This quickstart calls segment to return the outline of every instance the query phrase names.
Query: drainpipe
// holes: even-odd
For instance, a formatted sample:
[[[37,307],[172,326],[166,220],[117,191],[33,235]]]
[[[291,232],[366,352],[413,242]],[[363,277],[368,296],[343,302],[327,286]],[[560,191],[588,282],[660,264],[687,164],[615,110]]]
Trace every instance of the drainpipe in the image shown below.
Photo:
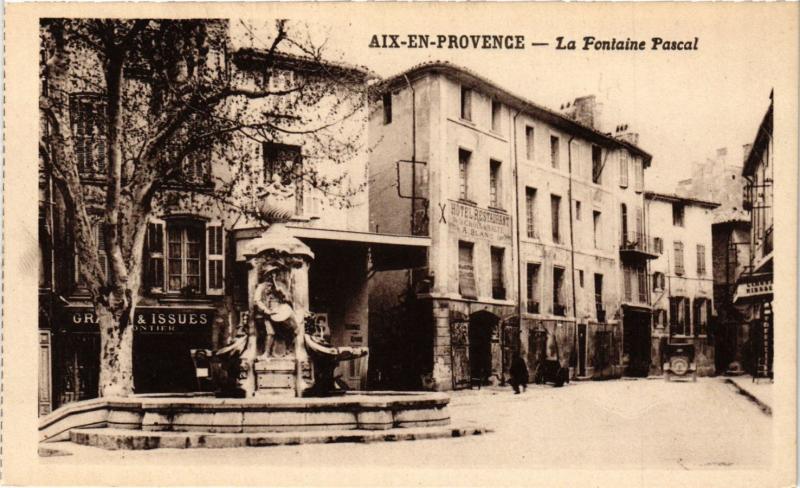
[[[516,121],[522,110],[518,109],[512,120],[511,129],[513,141],[513,165],[515,188],[515,219],[516,223],[515,236],[515,242],[517,258],[516,265],[518,305],[518,318],[520,333],[522,329],[523,299],[522,287],[521,254],[520,221],[520,211],[519,213],[520,197],[518,160],[517,145],[517,134]],[[503,365],[503,376],[505,369],[505,365]],[[503,334],[501,334],[501,341],[503,338]]]
[[[412,171],[411,198],[410,233],[414,234],[415,219],[416,189],[416,127],[415,90],[408,77],[405,73],[404,78],[411,92],[412,96],[412,142],[411,171]]]
[[[577,333],[577,322],[578,318],[576,298],[575,273],[574,231],[573,228],[573,209],[572,188],[573,184],[572,171],[572,163],[571,144],[575,136],[571,136],[568,142],[568,194],[569,216],[570,248],[571,265],[572,287],[572,296],[573,312],[576,322],[576,335]]]

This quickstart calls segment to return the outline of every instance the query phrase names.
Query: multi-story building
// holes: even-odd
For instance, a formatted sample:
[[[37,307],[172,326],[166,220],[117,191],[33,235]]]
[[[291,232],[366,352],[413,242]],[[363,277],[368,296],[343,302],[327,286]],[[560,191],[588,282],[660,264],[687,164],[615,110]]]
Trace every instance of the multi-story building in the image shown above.
[[[695,361],[700,375],[712,375],[715,371],[715,363],[712,324],[714,289],[712,250],[712,233],[713,211],[719,204],[697,199],[647,191],[645,199],[649,218],[649,230],[655,242],[659,257],[651,262],[651,289],[653,309],[652,358],[650,367],[652,372],[660,374],[664,360],[663,351],[666,343],[693,343],[695,347]]]
[[[374,232],[430,236],[427,260],[414,270],[377,273],[371,282],[370,300],[371,377],[375,386],[448,389],[464,387],[473,382],[503,381],[512,356],[522,353],[532,374],[542,359],[557,359],[577,377],[621,374],[624,366],[634,373],[649,363],[650,313],[646,261],[656,257],[646,233],[643,194],[644,171],[652,157],[637,146],[633,134],[613,138],[593,126],[593,97],[578,98],[568,114],[554,112],[509,92],[474,73],[448,63],[436,62],[418,66],[379,84],[370,116],[370,226]]]
[[[265,178],[282,178],[287,196],[271,200],[292,215],[287,227],[315,253],[309,276],[309,310],[328,322],[334,345],[368,346],[368,274],[376,269],[408,268],[423,255],[429,239],[370,234],[367,206],[366,155],[367,81],[371,75],[363,70],[331,63],[321,70],[319,62],[288,56],[274,56],[254,49],[226,50],[227,25],[219,23],[213,31],[220,35],[219,67],[225,67],[239,86],[262,88],[267,82],[272,90],[291,91],[292,86],[303,86],[317,94],[307,102],[292,104],[296,120],[312,120],[307,130],[297,126],[266,138],[249,137],[233,138],[225,148],[192,159],[189,172],[178,178],[183,186],[167,185],[154,205],[146,241],[142,292],[135,313],[133,370],[136,392],[180,392],[213,387],[199,378],[192,363],[192,349],[215,349],[229,342],[248,313],[247,269],[242,250],[265,230],[264,223],[225,204],[203,204],[203,191],[194,192],[184,185],[208,185],[230,175],[232,168],[219,154],[236,154],[242,162],[235,183],[254,186]],[[63,198],[46,172],[41,172],[40,243],[43,251],[40,278],[40,412],[98,395],[99,333],[92,301],[78,274],[79,266]],[[82,183],[102,190],[105,155],[101,149],[105,134],[94,102],[103,98],[76,86],[70,104],[77,139],[87,148],[80,162]],[[365,386],[366,358],[341,365],[341,378],[355,389]],[[347,114],[322,132],[315,121],[334,110],[345,110]],[[250,105],[246,115],[278,107],[269,104],[283,102],[276,96]],[[333,158],[334,140],[354,149]],[[348,194],[349,205],[342,206],[341,199],[329,198],[329,193]],[[102,205],[89,207],[100,222]],[[333,182],[323,187],[312,185],[312,179]],[[260,196],[233,192],[245,201]],[[100,238],[97,247],[102,259],[105,248]],[[148,83],[140,75],[128,83]],[[345,77],[356,88],[339,83]],[[303,117],[310,111],[315,117]]]
[[[773,183],[774,159],[772,134],[773,130],[773,97],[770,93],[770,104],[759,127],[741,174],[747,181],[744,192],[744,208],[750,212],[750,261],[737,280],[737,287],[733,300],[734,304],[745,309],[745,320],[749,325],[750,345],[748,353],[753,359],[755,377],[773,377],[773,324],[774,320],[772,307],[773,293],[773,230]]]
[[[742,176],[742,167],[751,150],[751,144],[745,144],[742,149],[743,157],[737,158],[726,148],[717,149],[715,156],[694,164],[691,178],[679,182],[677,195],[698,199],[704,199],[719,203],[719,207],[713,210],[712,235],[712,268],[714,283],[714,307],[716,314],[714,325],[714,350],[716,371],[734,373],[753,369],[749,354],[743,354],[749,347],[749,327],[740,310],[733,302],[737,278],[749,264],[750,236],[750,215],[744,208],[744,190],[746,181]]]

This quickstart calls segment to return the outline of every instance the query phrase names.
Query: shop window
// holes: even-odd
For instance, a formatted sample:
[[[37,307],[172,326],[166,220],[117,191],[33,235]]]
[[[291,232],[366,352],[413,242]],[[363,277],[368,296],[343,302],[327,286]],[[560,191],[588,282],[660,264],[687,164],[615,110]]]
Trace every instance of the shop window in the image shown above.
[[[265,178],[267,183],[289,189],[294,191],[295,215],[303,215],[304,211],[303,198],[303,164],[300,146],[274,143],[264,143],[263,151]]]
[[[459,292],[463,298],[477,298],[473,259],[473,244],[468,242],[459,241],[458,245],[459,253]]]
[[[471,157],[470,151],[459,149],[459,198],[463,200],[468,200],[468,193],[469,189],[468,184],[468,178],[469,164]]]
[[[505,250],[502,248],[491,247],[491,265],[492,287],[492,298],[497,299],[506,299],[506,292],[504,284],[504,276],[503,271]]]
[[[597,184],[601,184],[602,181],[601,176],[603,168],[602,163],[602,148],[596,145],[592,145],[592,179],[593,183]]]
[[[566,316],[566,308],[564,298],[564,283],[565,269],[561,267],[553,267],[553,314],[559,316]]]
[[[629,172],[629,156],[626,151],[622,151],[620,155],[620,181],[619,183],[620,187],[626,188],[628,186]]]
[[[670,334],[673,335],[687,336],[691,335],[691,326],[690,305],[688,297],[670,297]]]
[[[472,89],[462,86],[461,88],[460,103],[460,114],[461,118],[468,121],[472,121],[472,114],[471,109],[472,103]]]
[[[559,167],[560,154],[559,153],[559,138],[556,136],[551,136],[550,139],[551,164],[552,168],[558,169]]]
[[[490,192],[489,199],[491,207],[500,208],[502,207],[501,188],[500,176],[501,162],[494,160],[490,160],[490,169],[489,188]]]
[[[531,126],[526,126],[525,129],[526,151],[526,158],[529,162],[534,160],[534,128]]]
[[[382,100],[383,110],[383,121],[384,125],[389,125],[392,121],[392,96],[390,92],[383,94]]]
[[[491,109],[491,125],[492,131],[497,133],[501,133],[501,122],[502,106],[500,102],[493,99]]]
[[[708,334],[708,325],[710,321],[711,311],[711,303],[709,298],[694,298],[693,310],[694,314],[693,315],[694,331],[695,335],[703,336]]]
[[[526,311],[529,313],[536,314],[540,313],[539,290],[539,273],[540,265],[535,263],[527,263],[526,276]]]
[[[561,197],[556,195],[551,195],[551,207],[552,229],[552,238],[554,243],[561,243],[560,224],[560,209]]]
[[[101,94],[84,93],[71,95],[69,100],[74,149],[77,160],[79,174],[99,175],[106,171],[107,144],[106,112],[106,104]]]
[[[528,238],[537,238],[536,232],[535,215],[536,205],[535,207],[536,199],[536,189],[528,187],[526,187],[526,233]]]
[[[702,276],[706,274],[705,249],[705,245],[698,244],[696,247],[697,272],[698,276]]]
[[[683,243],[680,241],[674,241],[674,251],[675,273],[676,275],[680,276],[684,275],[685,271],[684,266],[684,262]]]

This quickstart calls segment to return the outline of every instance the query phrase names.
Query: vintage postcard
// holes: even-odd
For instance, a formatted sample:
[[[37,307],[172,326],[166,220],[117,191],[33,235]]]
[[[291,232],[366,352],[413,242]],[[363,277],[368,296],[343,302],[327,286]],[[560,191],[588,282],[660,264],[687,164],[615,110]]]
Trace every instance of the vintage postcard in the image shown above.
[[[564,3],[188,3],[6,4],[5,42],[2,480],[13,485],[280,485],[793,486],[796,482],[796,271],[798,123],[798,9],[796,4]]]

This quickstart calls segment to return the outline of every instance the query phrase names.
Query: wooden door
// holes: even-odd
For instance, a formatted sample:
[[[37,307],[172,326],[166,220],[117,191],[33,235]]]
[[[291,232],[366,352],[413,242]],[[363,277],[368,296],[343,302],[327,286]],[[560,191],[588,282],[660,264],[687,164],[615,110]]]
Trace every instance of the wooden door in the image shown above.
[[[450,324],[450,335],[453,385],[453,389],[469,388],[471,376],[469,354],[469,320],[465,317],[452,317]]]

